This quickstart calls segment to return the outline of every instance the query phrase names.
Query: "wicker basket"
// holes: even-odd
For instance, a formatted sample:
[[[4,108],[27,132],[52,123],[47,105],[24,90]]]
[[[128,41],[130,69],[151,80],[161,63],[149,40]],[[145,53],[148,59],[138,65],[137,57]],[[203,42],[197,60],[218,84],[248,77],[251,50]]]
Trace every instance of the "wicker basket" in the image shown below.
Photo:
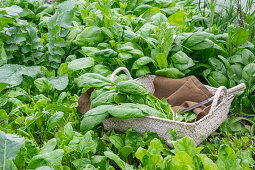
[[[209,86],[204,85],[213,95],[214,93],[214,98],[209,112],[206,116],[199,120],[193,123],[188,123],[175,121],[171,120],[148,115],[142,118],[121,119],[115,118],[109,118],[104,120],[103,123],[105,129],[108,130],[114,129],[119,131],[124,132],[129,128],[131,128],[135,130],[142,135],[147,131],[150,132],[156,132],[170,147],[171,145],[166,141],[172,140],[172,136],[168,132],[169,129],[175,129],[178,135],[183,136],[188,136],[194,139],[196,145],[200,144],[200,143],[220,126],[227,118],[228,112],[235,94],[244,90],[245,88],[245,84],[241,84],[228,90],[223,85],[217,89]],[[155,76],[151,75],[146,76],[142,77],[135,79],[135,80],[141,83],[153,94],[155,90],[153,83]],[[116,69],[111,76],[112,82],[118,72],[123,71],[128,75],[129,79],[133,79],[132,78],[128,70],[124,67],[119,67],[121,68]]]

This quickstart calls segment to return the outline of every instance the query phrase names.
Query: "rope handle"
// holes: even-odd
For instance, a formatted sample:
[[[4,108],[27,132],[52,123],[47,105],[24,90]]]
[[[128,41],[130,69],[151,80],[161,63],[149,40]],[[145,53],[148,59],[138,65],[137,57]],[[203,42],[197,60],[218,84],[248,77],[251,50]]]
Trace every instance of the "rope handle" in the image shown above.
[[[213,99],[211,107],[210,112],[209,114],[213,114],[214,113],[216,108],[218,104],[219,98],[222,97],[223,97],[222,104],[223,102],[226,106],[228,99],[228,95],[227,88],[224,86],[220,86],[217,90],[213,98]],[[223,95],[222,93],[223,91]]]
[[[218,104],[219,98],[223,95],[223,99],[222,101],[226,106],[228,99],[228,97],[234,95],[235,95],[240,92],[241,92],[246,89],[246,87],[245,83],[242,83],[240,84],[229,89],[228,89],[224,86],[219,87],[216,92],[213,98],[212,104],[211,107],[211,112],[212,114],[215,110]],[[222,93],[223,91],[223,94]]]
[[[215,92],[215,95],[212,97],[201,102],[186,108],[182,109],[180,112],[180,113],[184,113],[188,111],[192,110],[203,105],[213,101],[214,99],[217,100],[219,99],[215,99],[216,94]],[[236,95],[238,93],[243,91],[246,87],[244,83],[240,84],[232,88],[228,89],[227,90],[227,97],[234,95]],[[220,94],[221,95],[222,93],[223,92],[219,92]],[[220,96],[216,97],[219,98]],[[216,104],[217,106],[217,101]]]
[[[246,87],[245,83],[242,83],[238,85],[231,88],[227,90],[228,96],[235,95],[240,92],[244,91],[246,88]]]
[[[213,100],[210,111],[209,115],[210,114],[214,113],[216,108],[218,104],[219,98],[222,97],[222,91],[223,93],[223,97],[222,104],[223,102],[226,106],[227,104],[229,95],[230,96],[235,95],[240,92],[244,91],[246,88],[246,87],[245,83],[242,83],[240,84],[229,89],[228,89],[224,86],[219,87],[216,92],[213,98]]]
[[[112,74],[111,73],[110,80],[113,82],[116,76],[120,71],[124,71],[127,76],[128,76],[129,80],[133,80],[133,79],[130,73],[127,68],[123,67],[121,67],[117,68]]]

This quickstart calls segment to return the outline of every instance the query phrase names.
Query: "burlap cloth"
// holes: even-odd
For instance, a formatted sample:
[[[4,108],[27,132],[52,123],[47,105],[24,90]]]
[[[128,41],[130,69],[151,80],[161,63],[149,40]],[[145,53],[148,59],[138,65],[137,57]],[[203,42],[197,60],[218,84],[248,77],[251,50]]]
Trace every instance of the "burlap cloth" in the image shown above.
[[[154,79],[154,83],[155,91],[153,95],[160,99],[165,98],[171,106],[174,112],[175,112],[179,109],[183,109],[185,108],[201,102],[213,96],[209,90],[195,77],[193,76],[187,77],[180,79],[172,79],[164,77],[158,76]],[[83,114],[90,110],[91,106],[91,102],[89,98],[93,89],[89,89],[81,95],[78,101],[78,105],[77,109]],[[192,112],[197,114],[197,116],[196,120],[198,120],[205,116],[209,112],[210,108],[210,102],[209,104],[203,105],[191,111]]]

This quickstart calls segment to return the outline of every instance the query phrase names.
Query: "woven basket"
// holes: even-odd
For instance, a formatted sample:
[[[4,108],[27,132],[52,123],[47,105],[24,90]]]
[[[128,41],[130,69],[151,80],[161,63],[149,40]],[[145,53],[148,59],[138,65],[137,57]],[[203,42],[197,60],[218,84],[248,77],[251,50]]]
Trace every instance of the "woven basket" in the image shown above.
[[[214,88],[209,86],[205,86],[214,96],[210,110],[208,114],[201,119],[193,123],[188,123],[175,121],[171,120],[148,115],[142,118],[119,119],[112,117],[104,120],[103,123],[105,129],[108,130],[114,129],[123,132],[130,128],[135,130],[142,135],[147,131],[157,133],[170,147],[171,145],[166,141],[172,140],[172,136],[168,132],[169,129],[176,129],[177,135],[184,136],[188,136],[194,139],[196,146],[200,143],[220,126],[227,118],[230,106],[235,94],[244,90],[245,88],[245,84],[241,84],[228,90],[223,86],[218,88]],[[135,80],[141,83],[153,94],[155,90],[153,83],[155,76],[151,75],[146,76],[142,77],[135,79]],[[133,79],[132,78],[128,70],[124,67],[120,67],[113,72],[110,79],[113,81],[115,77],[118,72],[123,71],[128,75],[129,79]]]

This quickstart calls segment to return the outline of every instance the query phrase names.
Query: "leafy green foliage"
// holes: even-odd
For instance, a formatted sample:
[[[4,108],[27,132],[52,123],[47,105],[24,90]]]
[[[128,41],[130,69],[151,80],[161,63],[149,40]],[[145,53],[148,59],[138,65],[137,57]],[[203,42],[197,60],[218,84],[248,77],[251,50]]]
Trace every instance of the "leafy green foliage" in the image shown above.
[[[254,51],[254,15],[249,7],[253,3],[247,3],[247,7],[243,8],[242,4],[234,5],[238,1],[232,1],[230,5],[224,9],[218,8],[216,1],[196,4],[188,0],[183,1],[179,0],[173,1],[159,0],[151,1],[103,0],[71,1],[61,0],[51,3],[45,3],[41,0],[0,0],[0,169],[157,169],[254,169],[255,100],[254,71],[255,56]],[[194,75],[203,82],[215,87],[224,86],[231,87],[244,82],[247,87],[244,93],[237,95],[233,102],[230,117],[222,126],[203,143],[201,147],[195,148],[193,140],[185,137],[177,141],[175,130],[168,130],[175,136],[174,149],[168,148],[157,134],[147,132],[142,136],[130,128],[125,134],[112,131],[104,131],[100,122],[109,116],[113,116],[121,118],[140,117],[150,115],[168,119],[179,118],[189,122],[197,115],[191,113],[175,116],[165,100],[158,100],[145,89],[142,85],[128,79],[124,74],[119,75],[113,83],[109,79],[109,75],[118,67],[127,67],[134,78],[152,74],[173,78],[181,78],[185,76]],[[88,88],[95,88],[90,100],[94,100],[92,109],[83,116],[76,110],[78,97]],[[201,4],[205,5],[198,8]]]
[[[17,155],[24,141],[25,140],[16,135],[8,134],[3,133],[5,132],[0,131],[0,154],[1,152],[0,159],[0,165],[4,170],[7,166],[9,161],[11,161],[16,158]]]

